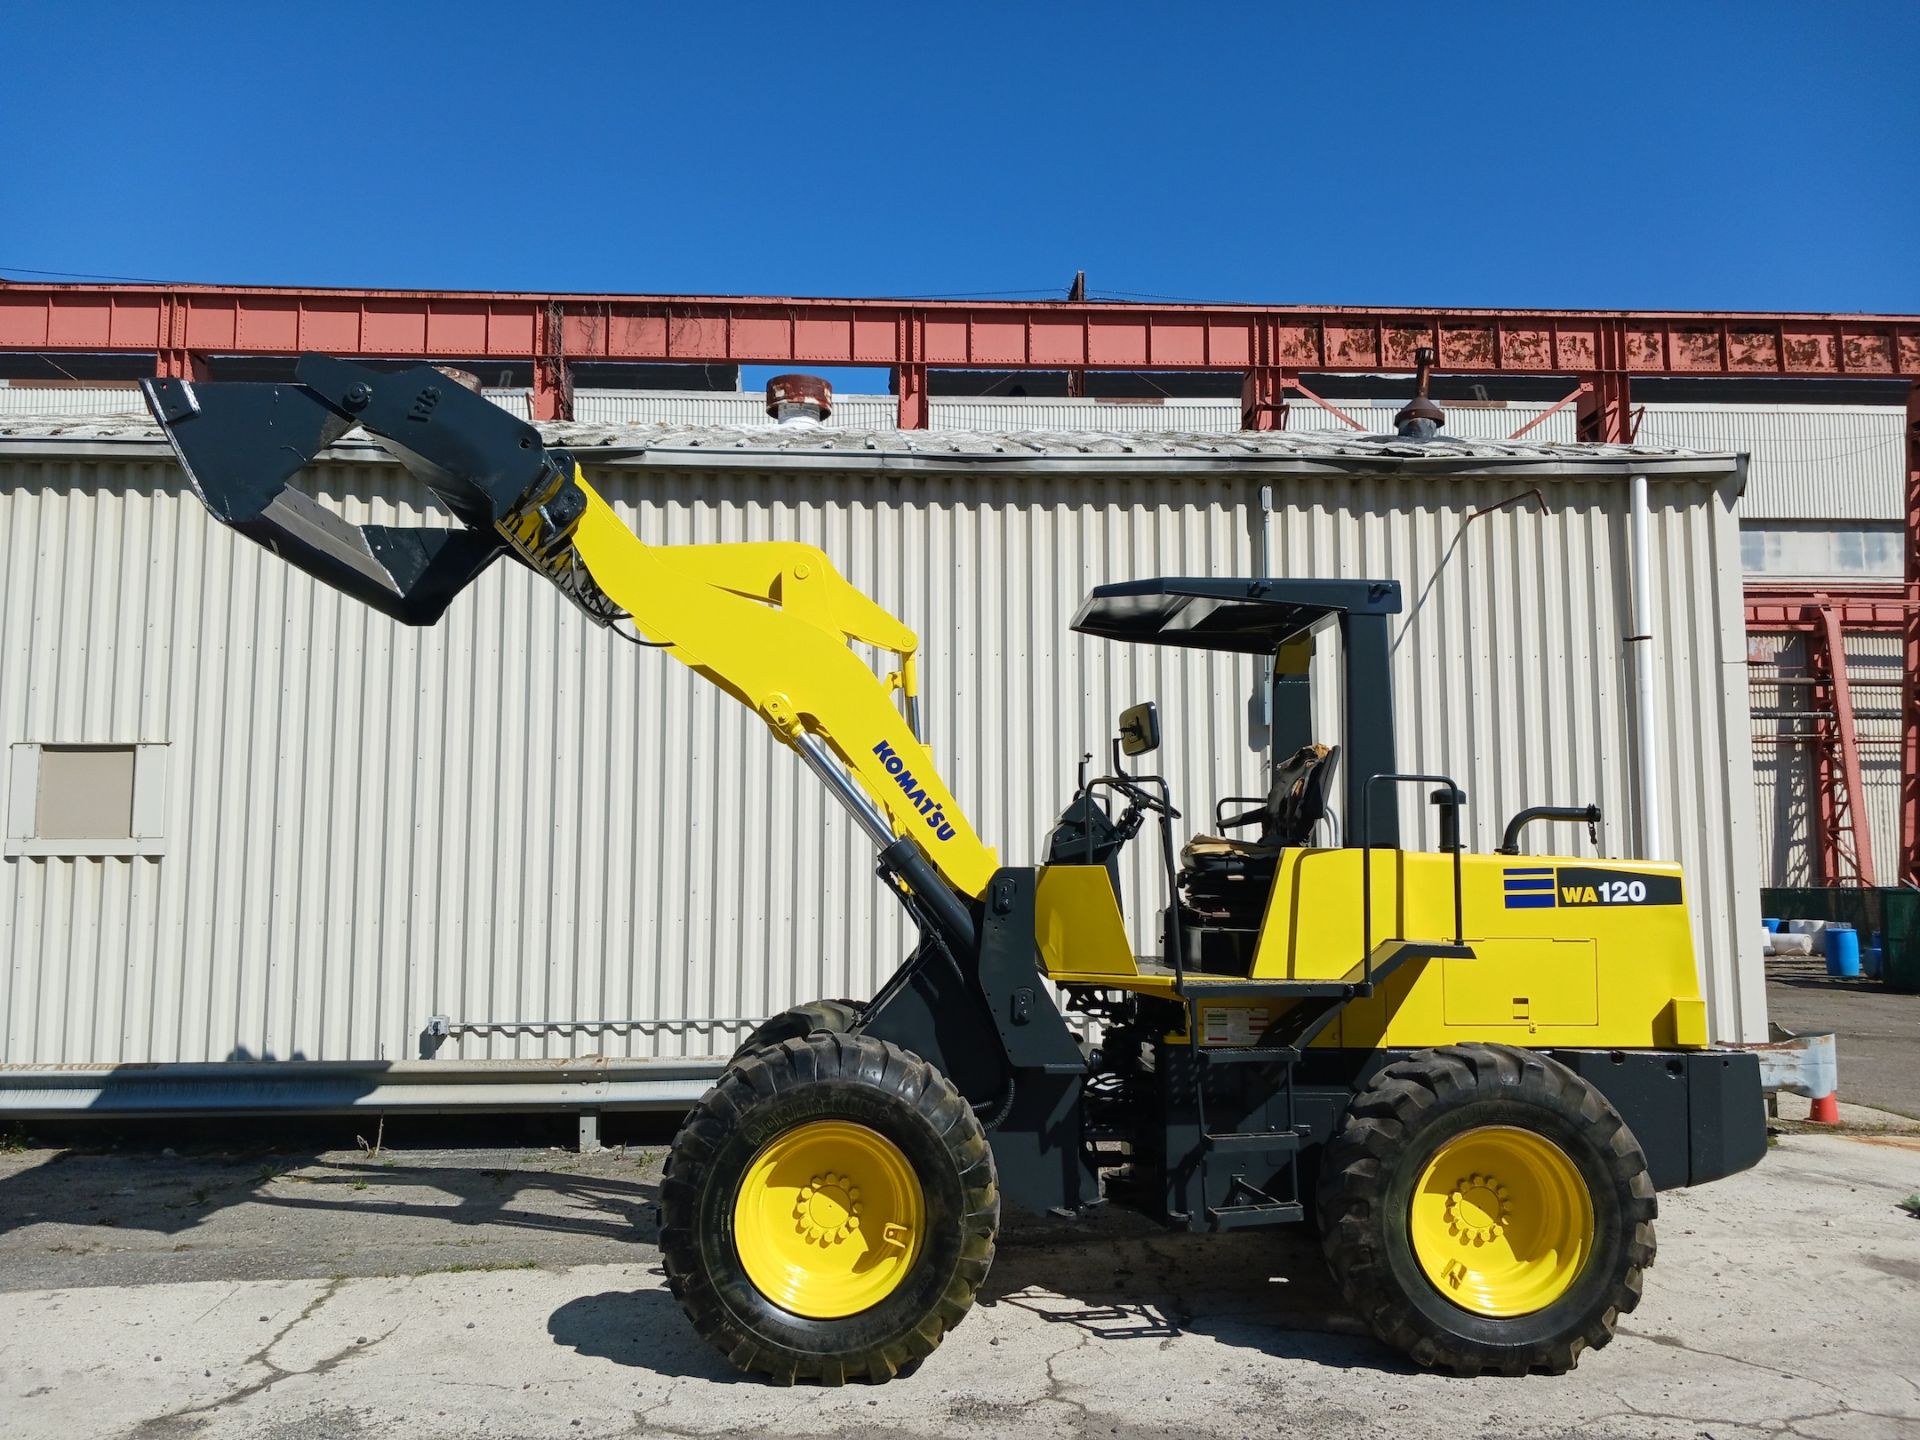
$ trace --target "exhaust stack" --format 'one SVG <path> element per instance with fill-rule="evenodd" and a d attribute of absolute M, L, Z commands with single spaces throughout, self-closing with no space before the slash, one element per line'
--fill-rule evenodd
<path fill-rule="evenodd" d="M 766 386 L 766 409 L 769 416 L 779 425 L 823 423 L 832 412 L 833 396 L 831 383 L 821 377 L 798 373 L 789 373 L 771 377 Z"/>
<path fill-rule="evenodd" d="M 1416 351 L 1417 378 L 1415 397 L 1395 415 L 1394 422 L 1396 434 L 1404 438 L 1423 441 L 1435 438 L 1445 422 L 1445 411 L 1430 398 L 1431 370 L 1436 358 L 1434 349 L 1422 347 Z"/>

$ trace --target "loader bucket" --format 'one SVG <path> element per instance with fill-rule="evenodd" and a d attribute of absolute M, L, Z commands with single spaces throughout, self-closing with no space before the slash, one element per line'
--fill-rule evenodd
<path fill-rule="evenodd" d="M 549 463 L 536 430 L 428 366 L 386 373 L 312 354 L 299 360 L 294 384 L 144 380 L 147 405 L 167 435 L 196 493 L 214 516 L 312 576 L 406 624 L 435 623 L 455 596 L 507 548 L 494 525 L 540 479 Z M 318 454 L 358 425 L 420 477 L 461 523 L 461 528 L 353 525 L 292 483 Z"/>

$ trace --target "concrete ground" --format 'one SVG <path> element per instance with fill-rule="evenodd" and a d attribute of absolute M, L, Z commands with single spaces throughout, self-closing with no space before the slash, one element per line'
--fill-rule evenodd
<path fill-rule="evenodd" d="M 1463 1380 L 1418 1372 L 1371 1339 L 1336 1303 L 1311 1240 L 1297 1231 L 1212 1238 L 1167 1235 L 1117 1212 L 1078 1229 L 1058 1222 L 1009 1224 L 983 1302 L 918 1374 L 883 1387 L 778 1389 L 740 1378 L 693 1336 L 665 1289 L 653 1235 L 660 1148 L 656 1144 L 585 1158 L 557 1150 L 188 1152 L 16 1149 L 0 1159 L 0 1431 L 12 1440 L 85 1437 L 670 1436 L 896 1437 L 1024 1435 L 1086 1437 L 1378 1436 L 1890 1437 L 1920 1435 L 1920 1223 L 1899 1202 L 1920 1188 L 1920 1137 L 1787 1134 L 1755 1172 L 1661 1200 L 1660 1260 L 1618 1340 L 1567 1377 Z"/>
<path fill-rule="evenodd" d="M 1843 1100 L 1920 1120 L 1920 994 L 1896 994 L 1877 981 L 1827 977 L 1824 960 L 1817 957 L 1774 957 L 1767 960 L 1768 1013 L 1772 1022 L 1796 1034 L 1835 1032 L 1838 1050 L 1839 1094 Z"/>

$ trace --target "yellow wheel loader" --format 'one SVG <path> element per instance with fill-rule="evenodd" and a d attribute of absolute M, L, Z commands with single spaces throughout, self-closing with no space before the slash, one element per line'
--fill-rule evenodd
<path fill-rule="evenodd" d="M 1446 775 L 1403 773 L 1395 759 L 1388 627 L 1401 593 L 1387 581 L 1152 577 L 1095 588 L 1072 623 L 1089 638 L 1262 656 L 1274 666 L 1276 761 L 1266 795 L 1213 798 L 1205 833 L 1192 834 L 1164 778 L 1130 769 L 1159 745 L 1159 715 L 1146 703 L 1120 716 L 1107 774 L 1086 773 L 1033 866 L 1004 866 L 969 824 L 922 737 L 915 634 L 845 581 L 817 548 L 783 543 L 656 547 L 630 532 L 564 449 L 429 366 L 383 372 L 307 355 L 291 384 L 146 382 L 147 400 L 214 516 L 313 575 L 406 623 L 431 624 L 486 566 L 504 554 L 546 576 L 594 621 L 688 666 L 758 714 L 843 804 L 875 846 L 883 889 L 911 915 L 919 942 L 873 998 L 802 1004 L 753 1033 L 679 1130 L 661 1186 L 661 1244 L 670 1285 L 696 1328 L 738 1367 L 782 1381 L 886 1380 L 926 1358 L 966 1315 L 990 1269 L 1003 1204 L 1068 1214 L 1107 1200 L 1201 1234 L 1314 1220 L 1340 1291 L 1380 1338 L 1423 1364 L 1465 1373 L 1568 1369 L 1636 1304 L 1653 1251 L 1657 1191 L 1723 1177 L 1757 1163 L 1765 1144 L 1760 1078 L 1753 1056 L 1711 1047 L 1678 867 L 1521 854 L 1527 825 L 1598 822 L 1594 808 L 1537 808 L 1514 816 L 1498 853 L 1467 854 L 1460 845 L 1462 792 Z M 438 529 L 351 526 L 291 484 L 309 459 L 359 425 L 427 481 L 459 525 Z M 1344 735 L 1313 735 L 1308 660 L 1315 645 L 1339 647 Z M 1158 848 L 1166 895 L 1122 896 L 1117 856 L 1146 829 Z M 1437 848 L 1412 849 L 1399 833 L 1406 787 L 1434 812 Z M 1135 954 L 1122 905 L 1153 918 L 1158 953 Z M 900 657 L 882 676 L 854 652 L 854 640 Z"/>

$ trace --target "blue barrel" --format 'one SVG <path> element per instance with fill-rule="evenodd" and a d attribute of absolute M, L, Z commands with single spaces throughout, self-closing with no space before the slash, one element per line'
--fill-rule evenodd
<path fill-rule="evenodd" d="M 1861 955 L 1863 973 L 1867 978 L 1877 980 L 1882 978 L 1883 968 L 1883 951 L 1880 932 L 1872 932 L 1869 944 L 1863 948 Z"/>
<path fill-rule="evenodd" d="M 1830 925 L 1826 932 L 1826 968 L 1829 976 L 1844 978 L 1858 977 L 1862 974 L 1859 933 L 1852 928 Z"/>
<path fill-rule="evenodd" d="M 1763 924 L 1768 932 L 1773 933 L 1778 933 L 1782 927 L 1783 921 L 1779 918 L 1763 918 Z"/>

